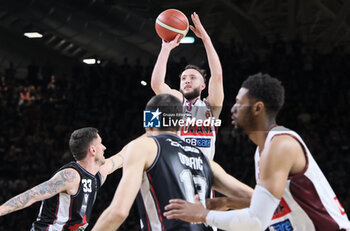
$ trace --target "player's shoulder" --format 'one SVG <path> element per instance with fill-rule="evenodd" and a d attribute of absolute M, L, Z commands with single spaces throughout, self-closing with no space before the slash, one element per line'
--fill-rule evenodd
<path fill-rule="evenodd" d="M 152 136 L 146 135 L 148 136 L 142 136 L 135 139 L 131 141 L 128 145 L 137 145 L 150 143 L 154 142 L 154 138 L 153 140 Z"/>
<path fill-rule="evenodd" d="M 64 168 L 57 172 L 56 175 L 62 178 L 63 181 L 68 182 L 80 181 L 80 174 L 76 168 L 70 167 L 66 167 L 68 168 Z"/>
<path fill-rule="evenodd" d="M 286 158 L 287 155 L 291 155 L 294 156 L 297 152 L 302 151 L 301 145 L 297 139 L 289 134 L 281 134 L 273 137 L 269 143 L 265 148 L 269 150 L 265 154 L 273 157 L 277 157 Z"/>
<path fill-rule="evenodd" d="M 295 146 L 300 146 L 300 144 L 298 140 L 292 135 L 288 133 L 284 134 L 279 134 L 272 137 L 270 143 L 273 147 L 278 148 L 292 148 Z"/>
<path fill-rule="evenodd" d="M 129 143 L 127 145 L 127 150 L 142 150 L 145 152 L 154 150 L 157 146 L 156 141 L 150 136 L 142 136 L 135 139 Z"/>

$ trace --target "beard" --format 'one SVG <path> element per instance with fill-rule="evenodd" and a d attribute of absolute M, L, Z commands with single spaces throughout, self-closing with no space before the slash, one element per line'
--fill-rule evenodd
<path fill-rule="evenodd" d="M 254 117 L 250 107 L 249 107 L 245 114 L 240 116 L 242 119 L 239 121 L 236 120 L 234 126 L 234 127 L 232 130 L 232 136 L 237 136 L 244 135 L 244 134 L 248 135 L 251 130 L 252 123 L 254 123 Z"/>
<path fill-rule="evenodd" d="M 231 133 L 232 137 L 239 137 L 245 135 L 245 133 L 242 127 L 240 126 L 235 125 L 232 129 Z"/>
<path fill-rule="evenodd" d="M 180 91 L 184 96 L 187 100 L 191 100 L 197 98 L 199 95 L 200 97 L 200 88 L 201 87 L 195 88 L 190 92 L 185 93 L 181 88 Z"/>

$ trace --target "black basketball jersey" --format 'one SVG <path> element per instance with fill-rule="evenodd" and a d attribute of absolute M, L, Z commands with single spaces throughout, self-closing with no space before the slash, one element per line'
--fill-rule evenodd
<path fill-rule="evenodd" d="M 194 201 L 194 195 L 199 194 L 201 202 L 205 205 L 205 199 L 209 197 L 212 186 L 213 176 L 209 161 L 199 149 L 181 140 L 177 135 L 169 134 L 163 134 L 153 137 L 158 146 L 158 154 L 153 164 L 144 173 L 141 187 L 137 197 L 137 202 L 140 214 L 141 230 L 146 231 L 210 231 L 214 229 L 202 223 L 190 223 L 175 219 L 171 220 L 166 219 L 163 215 L 165 206 L 169 203 L 169 199 L 180 198 L 192 202 Z"/>
<path fill-rule="evenodd" d="M 89 173 L 76 162 L 70 162 L 59 169 L 58 171 L 68 168 L 73 168 L 79 172 L 81 179 L 78 191 L 75 195 L 69 195 L 65 193 L 60 193 L 50 198 L 43 201 L 42 202 L 37 220 L 32 225 L 31 231 L 52 231 L 61 230 L 66 231 L 79 230 L 83 230 L 87 227 L 98 190 L 101 185 L 101 176 L 99 172 L 95 175 Z"/>

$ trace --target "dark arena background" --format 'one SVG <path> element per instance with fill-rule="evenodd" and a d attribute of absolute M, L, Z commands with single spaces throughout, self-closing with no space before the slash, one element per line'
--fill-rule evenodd
<path fill-rule="evenodd" d="M 278 122 L 300 133 L 329 181 L 346 211 L 350 211 L 350 189 L 346 182 L 350 172 L 350 114 L 350 1 L 342 0 L 191 0 L 183 1 L 149 0 L 0 0 L 0 204 L 21 192 L 46 180 L 62 165 L 72 160 L 68 147 L 68 139 L 71 132 L 79 127 L 90 126 L 98 128 L 107 149 L 104 156 L 108 157 L 117 152 L 127 143 L 143 133 L 142 112 L 147 101 L 154 94 L 150 86 L 151 73 L 162 42 L 154 30 L 155 20 L 159 13 L 170 8 L 179 9 L 189 17 L 193 11 L 198 13 L 217 50 L 223 66 L 225 99 L 221 118 L 223 122 L 217 137 L 215 159 L 231 174 L 251 186 L 255 185 L 253 155 L 256 147 L 244 136 L 238 136 L 232 133 L 230 110 L 242 82 L 247 76 L 259 72 L 268 73 L 281 80 L 286 90 L 286 103 L 278 118 Z M 173 50 L 169 61 L 166 81 L 177 88 L 179 84 L 178 76 L 185 64 L 192 63 L 208 69 L 205 51 L 201 40 L 197 38 L 193 44 L 182 44 Z M 0 218 L 0 230 L 29 230 L 38 213 L 40 202 L 29 207 Z M 109 205 L 121 176 L 121 169 L 111 174 L 99 192 L 93 211 L 93 216 L 87 231 L 91 229 L 101 212 Z M 139 230 L 138 216 L 135 205 L 128 218 L 119 230 Z M 42 38 L 30 39 L 22 35 L 30 30 L 42 33 Z M 88 58 L 95 59 L 95 64 L 86 64 L 81 61 Z M 189 36 L 196 36 L 190 31 Z"/>

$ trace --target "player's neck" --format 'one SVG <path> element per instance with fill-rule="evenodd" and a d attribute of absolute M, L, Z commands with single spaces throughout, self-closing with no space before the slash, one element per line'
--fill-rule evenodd
<path fill-rule="evenodd" d="M 200 94 L 199 96 L 193 99 L 189 100 L 188 101 L 192 104 L 193 104 L 198 100 L 200 99 Z"/>
<path fill-rule="evenodd" d="M 155 129 L 149 132 L 147 132 L 147 135 L 150 136 L 156 136 L 161 134 L 168 133 L 172 134 L 177 135 L 177 132 L 176 131 L 164 130 L 166 131 L 162 130 Z"/>
<path fill-rule="evenodd" d="M 256 125 L 248 135 L 251 140 L 259 147 L 259 151 L 261 152 L 263 151 L 266 139 L 269 132 L 276 124 L 275 120 L 274 119 L 272 120 L 266 120 L 256 123 Z"/>
<path fill-rule="evenodd" d="M 95 163 L 95 161 L 89 161 L 85 159 L 83 160 L 77 161 L 77 163 L 87 171 L 93 175 L 95 175 L 99 170 L 100 166 Z"/>

